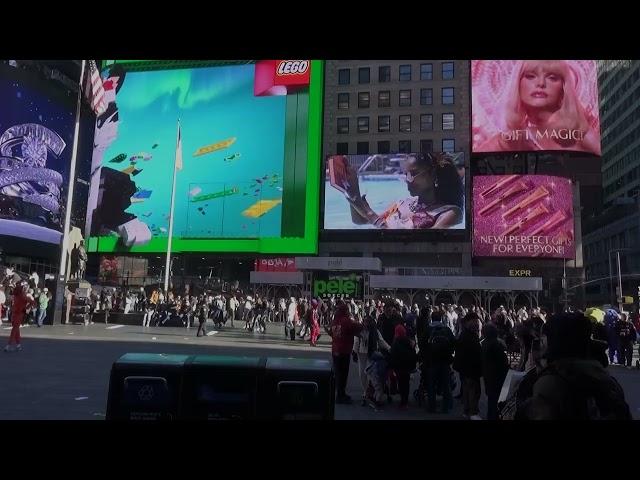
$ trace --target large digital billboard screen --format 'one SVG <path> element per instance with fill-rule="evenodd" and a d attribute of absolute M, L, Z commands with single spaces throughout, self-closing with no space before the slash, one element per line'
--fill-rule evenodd
<path fill-rule="evenodd" d="M 541 175 L 507 175 L 505 176 L 475 176 L 473 180 L 473 255 L 480 257 L 529 257 L 574 259 L 575 255 L 573 201 L 572 185 L 570 180 L 560 177 Z"/>
<path fill-rule="evenodd" d="M 70 164 L 72 152 L 75 115 L 75 98 L 63 94 L 52 85 L 28 75 L 15 68 L 2 65 L 0 69 L 0 104 L 2 108 L 0 115 L 0 234 L 56 244 L 60 242 L 66 208 Z"/>
<path fill-rule="evenodd" d="M 463 153 L 412 153 L 408 154 L 345 155 L 334 155 L 327 157 L 325 167 L 324 229 L 331 230 L 374 229 L 407 230 L 465 230 L 465 166 Z"/>
<path fill-rule="evenodd" d="M 601 155 L 600 128 L 596 61 L 591 60 L 473 60 L 472 65 L 472 152 L 575 151 Z"/>
<path fill-rule="evenodd" d="M 177 251 L 253 251 L 263 253 L 315 253 L 317 248 L 322 62 L 314 61 L 306 64 L 305 75 L 311 70 L 311 82 L 307 87 L 288 92 L 281 88 L 272 88 L 265 93 L 258 90 L 257 64 L 248 63 L 165 70 L 125 71 L 122 65 L 114 64 L 103 72 L 107 111 L 97 119 L 86 229 L 90 235 L 89 250 L 103 252 L 125 251 L 138 252 L 161 252 L 167 249 L 173 171 L 176 153 L 178 119 L 181 125 L 182 167 L 176 175 L 172 250 Z M 260 69 L 279 69 L 278 61 Z"/>

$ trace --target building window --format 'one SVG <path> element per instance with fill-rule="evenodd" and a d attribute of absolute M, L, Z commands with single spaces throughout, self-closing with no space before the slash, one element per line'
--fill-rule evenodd
<path fill-rule="evenodd" d="M 402 132 L 407 133 L 411 132 L 411 116 L 409 115 L 400 115 L 399 118 L 399 131 Z"/>
<path fill-rule="evenodd" d="M 432 131 L 433 129 L 433 115 L 431 114 L 421 114 L 420 117 L 420 131 Z"/>
<path fill-rule="evenodd" d="M 381 83 L 385 83 L 390 81 L 390 66 L 380 66 L 379 69 L 379 82 Z"/>
<path fill-rule="evenodd" d="M 336 145 L 336 154 L 341 155 L 347 155 L 348 153 L 348 143 L 346 142 L 338 142 Z"/>
<path fill-rule="evenodd" d="M 390 91 L 379 91 L 378 94 L 378 107 L 390 107 Z"/>
<path fill-rule="evenodd" d="M 338 83 L 341 85 L 349 85 L 350 83 L 350 69 L 340 69 L 338 73 Z"/>
<path fill-rule="evenodd" d="M 420 90 L 420 104 L 423 105 L 432 105 L 433 101 L 433 90 L 430 88 L 424 88 Z"/>
<path fill-rule="evenodd" d="M 399 106 L 411 106 L 411 90 L 400 90 L 399 93 Z"/>
<path fill-rule="evenodd" d="M 358 95 L 358 108 L 369 108 L 370 104 L 370 93 L 368 92 L 359 92 Z"/>
<path fill-rule="evenodd" d="M 454 63 L 452 62 L 443 62 L 442 65 L 442 79 L 445 80 L 450 80 L 454 79 Z"/>
<path fill-rule="evenodd" d="M 447 88 L 442 88 L 442 103 L 443 105 L 447 105 L 454 104 L 454 88 L 452 87 L 445 87 Z"/>
<path fill-rule="evenodd" d="M 370 83 L 370 68 L 368 67 L 363 67 L 358 69 L 358 75 L 359 83 L 362 84 L 366 84 Z"/>
<path fill-rule="evenodd" d="M 357 129 L 358 133 L 368 133 L 369 131 L 369 117 L 358 117 L 357 120 Z"/>
<path fill-rule="evenodd" d="M 398 152 L 401 153 L 411 153 L 411 140 L 400 140 L 398 146 Z"/>
<path fill-rule="evenodd" d="M 386 115 L 384 116 L 378 116 L 378 132 L 389 132 L 390 130 L 390 116 Z"/>
<path fill-rule="evenodd" d="M 399 68 L 399 80 L 402 81 L 411 81 L 411 65 L 400 65 Z"/>
<path fill-rule="evenodd" d="M 433 76 L 433 65 L 430 63 L 420 64 L 420 80 L 432 80 Z"/>
<path fill-rule="evenodd" d="M 378 141 L 377 146 L 377 153 L 382 154 L 386 154 L 390 153 L 390 141 Z"/>
<path fill-rule="evenodd" d="M 433 150 L 433 140 L 423 139 L 421 140 L 420 141 L 420 152 L 425 153 L 431 153 Z"/>
<path fill-rule="evenodd" d="M 453 113 L 443 113 L 442 116 L 442 130 L 454 130 L 455 128 L 455 118 Z"/>
<path fill-rule="evenodd" d="M 363 142 L 357 142 L 357 154 L 361 155 L 370 153 L 369 152 L 369 144 L 368 140 Z"/>
<path fill-rule="evenodd" d="M 445 152 L 455 152 L 455 139 L 443 139 L 442 142 L 442 151 Z"/>
<path fill-rule="evenodd" d="M 345 134 L 349 133 L 349 118 L 343 117 L 341 118 L 337 118 L 337 133 L 340 134 Z"/>
<path fill-rule="evenodd" d="M 339 93 L 338 96 L 338 109 L 349 109 L 349 93 Z"/>

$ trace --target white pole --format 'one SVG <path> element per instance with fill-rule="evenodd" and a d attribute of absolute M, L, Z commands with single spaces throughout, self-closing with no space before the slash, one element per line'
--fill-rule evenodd
<path fill-rule="evenodd" d="M 80 77 L 77 100 L 72 153 L 69 174 L 68 192 L 66 206 L 65 217 L 62 235 L 62 244 L 61 248 L 59 272 L 56 284 L 56 293 L 53 323 L 59 323 L 61 319 L 64 288 L 67 278 L 67 253 L 69 242 L 69 232 L 73 201 L 74 188 L 76 179 L 76 168 L 80 119 L 80 113 L 82 97 L 82 88 L 85 74 L 86 60 L 82 60 Z"/>
<path fill-rule="evenodd" d="M 623 300 L 622 295 L 623 297 L 622 288 L 621 266 L 620 261 L 620 251 L 616 251 L 617 257 L 617 262 L 618 280 L 618 284 L 619 294 L 618 292 L 619 309 L 620 313 L 622 313 L 623 307 Z"/>
<path fill-rule="evenodd" d="M 59 273 L 60 276 L 64 276 L 66 281 L 66 270 L 67 264 L 66 257 L 69 240 L 69 232 L 74 192 L 78 144 L 80 121 L 80 112 L 82 92 L 82 88 L 85 70 L 86 60 L 82 60 L 81 72 L 76 109 L 76 117 L 74 131 L 73 143 L 69 179 L 67 199 L 63 233 L 62 252 Z"/>
<path fill-rule="evenodd" d="M 168 236 L 167 250 L 165 271 L 164 286 L 165 295 L 168 295 L 171 258 L 171 250 L 173 233 L 174 215 L 175 192 L 177 168 L 177 160 L 178 138 L 180 130 L 180 122 L 178 119 L 178 125 L 176 141 L 176 155 L 174 159 L 174 164 L 172 185 L 170 207 L 170 212 Z"/>

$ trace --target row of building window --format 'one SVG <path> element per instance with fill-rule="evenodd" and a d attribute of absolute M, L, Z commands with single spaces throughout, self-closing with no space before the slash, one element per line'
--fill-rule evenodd
<path fill-rule="evenodd" d="M 391 153 L 391 142 L 387 140 L 377 142 L 377 150 L 371 153 L 369 149 L 370 142 L 366 141 L 357 142 L 356 147 L 356 154 L 362 155 L 372 153 L 386 154 Z M 399 140 L 397 151 L 392 153 L 412 153 L 412 140 Z M 427 139 L 421 139 L 419 145 L 419 152 L 433 152 L 433 140 Z M 442 139 L 442 152 L 455 152 L 455 139 Z M 336 154 L 343 155 L 350 155 L 348 142 L 338 142 L 336 145 Z"/>
<path fill-rule="evenodd" d="M 455 71 L 454 62 L 442 62 L 441 67 L 441 76 L 442 80 L 453 80 L 455 76 Z M 412 64 L 399 65 L 398 72 L 398 78 L 400 82 L 412 80 Z M 433 80 L 433 63 L 424 63 L 420 65 L 420 80 Z M 358 84 L 367 84 L 371 83 L 371 71 L 370 67 L 360 67 L 358 70 Z M 391 66 L 380 66 L 378 69 L 378 83 L 386 83 L 391 81 Z M 338 69 L 338 85 L 349 85 L 351 82 L 351 68 Z"/>
<path fill-rule="evenodd" d="M 603 151 L 603 156 L 610 158 L 617 156 L 632 144 L 636 142 L 640 137 L 640 128 L 635 128 L 637 129 L 633 129 L 629 132 L 617 142 L 616 142 L 614 147 Z"/>
<path fill-rule="evenodd" d="M 585 256 L 585 260 L 605 257 L 611 251 L 618 248 L 637 247 L 640 232 L 638 227 L 632 227 L 631 229 L 613 235 L 605 239 L 586 245 L 584 249 Z M 612 261 L 614 258 L 612 254 Z"/>
<path fill-rule="evenodd" d="M 446 87 L 441 89 L 441 105 L 453 105 L 455 102 L 455 89 L 452 87 Z M 412 91 L 408 89 L 406 90 L 399 90 L 398 95 L 398 106 L 412 106 Z M 391 91 L 388 90 L 378 91 L 378 108 L 391 107 Z M 433 89 L 429 88 L 420 89 L 420 105 L 433 105 Z M 370 92 L 358 92 L 357 97 L 357 104 L 358 108 L 370 108 Z M 342 110 L 350 108 L 350 94 L 345 92 L 337 94 L 338 109 Z"/>
<path fill-rule="evenodd" d="M 620 176 L 622 172 L 630 166 L 640 164 L 640 145 L 638 145 L 613 164 L 605 166 L 603 173 L 603 183 L 608 183 L 612 179 Z"/>
<path fill-rule="evenodd" d="M 619 136 L 631 126 L 637 126 L 638 122 L 640 122 L 640 104 L 631 111 L 626 111 L 626 114 L 619 124 L 606 134 L 602 139 L 602 145 L 612 145 Z M 640 100 L 640 87 L 637 92 Z M 624 114 L 621 110 L 620 115 Z"/>
<path fill-rule="evenodd" d="M 616 103 L 621 96 L 625 95 L 632 83 L 640 77 L 636 76 L 636 72 L 626 79 L 622 85 L 618 84 L 621 78 L 628 73 L 628 65 L 619 69 L 611 80 L 600 92 L 600 97 L 605 105 L 612 105 Z M 607 98 L 607 96 L 613 89 L 617 90 L 614 94 Z M 600 77 L 603 85 L 605 76 Z M 606 107 L 604 113 L 606 113 Z"/>
<path fill-rule="evenodd" d="M 404 133 L 408 133 L 412 132 L 412 120 L 411 115 L 399 115 L 398 120 L 398 131 Z M 419 131 L 433 131 L 433 114 L 420 114 Z M 455 113 L 442 113 L 442 130 L 455 130 Z M 387 115 L 383 115 L 377 117 L 378 123 L 378 132 L 391 132 L 391 116 Z M 370 117 L 366 116 L 361 116 L 356 118 L 357 126 L 357 133 L 368 133 L 370 129 Z M 350 131 L 350 118 L 346 117 L 339 117 L 337 120 L 337 134 L 348 134 Z"/>
<path fill-rule="evenodd" d="M 609 108 L 614 104 L 607 102 L 602 104 L 600 113 L 602 120 L 601 131 L 606 132 L 608 128 L 629 110 L 632 105 L 635 105 L 640 98 L 640 88 L 636 88 L 633 92 L 633 94 L 628 96 L 625 100 L 615 107 L 614 111 L 608 112 Z M 640 78 L 640 69 L 637 69 L 629 79 L 634 83 Z M 630 83 L 622 92 L 627 93 L 631 87 Z"/>

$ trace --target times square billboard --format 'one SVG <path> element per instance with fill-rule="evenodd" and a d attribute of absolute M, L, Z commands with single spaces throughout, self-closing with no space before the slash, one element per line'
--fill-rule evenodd
<path fill-rule="evenodd" d="M 472 60 L 471 65 L 472 99 L 472 152 L 479 153 L 554 151 L 581 152 L 601 156 L 599 106 L 598 99 L 597 68 L 595 60 Z"/>
<path fill-rule="evenodd" d="M 575 242 L 572 181 L 566 178 L 544 175 L 501 175 L 499 176 L 475 176 L 473 184 L 473 256 L 478 257 L 515 257 L 575 259 Z"/>

